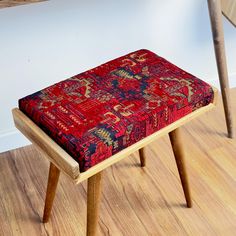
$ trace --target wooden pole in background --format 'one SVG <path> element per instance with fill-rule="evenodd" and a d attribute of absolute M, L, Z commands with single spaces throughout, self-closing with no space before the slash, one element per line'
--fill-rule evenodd
<path fill-rule="evenodd" d="M 228 136 L 229 138 L 233 138 L 234 136 L 234 132 L 233 119 L 230 98 L 230 92 L 228 79 L 228 75 L 226 57 L 225 53 L 224 36 L 222 19 L 221 4 L 220 0 L 208 0 L 208 6 L 211 23 L 212 32 L 215 52 L 216 59 L 221 90 L 223 102 L 226 121 L 227 128 L 228 132 Z"/>

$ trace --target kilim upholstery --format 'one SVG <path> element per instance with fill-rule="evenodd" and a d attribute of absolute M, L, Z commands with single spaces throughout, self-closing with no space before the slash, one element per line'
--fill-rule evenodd
<path fill-rule="evenodd" d="M 19 100 L 19 108 L 79 163 L 80 171 L 83 172 L 129 146 L 170 124 L 197 109 L 207 105 L 213 101 L 214 95 L 211 86 L 199 79 L 174 65 L 150 51 L 142 49 L 108 62 L 102 65 L 60 82 L 35 93 Z"/>

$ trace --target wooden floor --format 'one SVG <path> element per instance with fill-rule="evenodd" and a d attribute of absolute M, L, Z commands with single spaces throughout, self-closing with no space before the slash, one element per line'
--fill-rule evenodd
<path fill-rule="evenodd" d="M 200 118 L 191 122 L 182 128 L 182 134 L 185 141 L 186 161 L 191 185 L 193 201 L 193 209 L 186 209 L 183 194 L 168 137 L 164 137 L 148 146 L 145 150 L 147 157 L 147 166 L 143 169 L 139 167 L 139 162 L 137 152 L 104 172 L 102 200 L 99 222 L 99 235 L 108 235 L 117 236 L 121 235 L 130 236 L 161 235 L 168 236 L 175 235 L 214 236 L 218 235 L 231 236 L 236 235 L 236 140 L 231 140 L 226 137 L 226 131 L 221 103 L 217 109 L 204 115 Z M 44 225 L 41 222 L 49 163 L 35 150 L 33 145 L 20 149 L 0 154 L 0 236 L 21 235 L 48 235 L 62 236 L 85 235 L 86 217 L 86 182 L 75 187 L 66 176 L 61 175 L 52 215 L 48 223 Z M 236 114 L 236 88 L 232 92 L 233 109 Z"/>
<path fill-rule="evenodd" d="M 45 0 L 0 0 L 0 9 L 3 8 L 15 6 L 20 5 L 31 3 L 41 2 L 43 1 L 47 1 Z"/>

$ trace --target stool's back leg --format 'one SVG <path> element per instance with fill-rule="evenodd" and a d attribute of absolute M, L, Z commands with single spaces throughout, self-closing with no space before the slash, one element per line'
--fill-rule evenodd
<path fill-rule="evenodd" d="M 181 146 L 181 139 L 179 131 L 179 128 L 178 128 L 169 133 L 169 135 L 172 147 L 176 162 L 182 185 L 185 197 L 187 203 L 187 207 L 189 207 L 189 209 L 192 205 L 190 192 L 187 175 L 184 160 L 184 155 L 183 150 Z"/>
<path fill-rule="evenodd" d="M 52 163 L 50 163 L 50 166 L 48 179 L 48 183 L 46 195 L 44 211 L 43 219 L 43 223 L 44 223 L 48 222 L 50 215 L 51 210 L 52 208 L 53 202 L 55 195 L 56 190 L 58 181 L 59 180 L 60 170 Z"/>
<path fill-rule="evenodd" d="M 139 149 L 139 155 L 140 159 L 141 167 L 145 167 L 146 163 L 146 158 L 144 154 L 144 148 L 140 148 L 142 149 Z"/>
<path fill-rule="evenodd" d="M 99 207 L 101 191 L 101 179 L 102 173 L 100 172 L 92 176 L 88 179 L 87 198 L 87 236 L 95 236 L 97 227 L 98 219 Z"/>

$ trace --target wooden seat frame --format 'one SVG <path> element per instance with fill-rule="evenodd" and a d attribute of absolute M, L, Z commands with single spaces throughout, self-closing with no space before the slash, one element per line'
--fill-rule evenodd
<path fill-rule="evenodd" d="M 48 222 L 56 190 L 59 177 L 61 171 L 70 177 L 76 185 L 77 184 L 87 179 L 88 179 L 87 199 L 87 236 L 92 236 L 96 235 L 96 230 L 98 218 L 98 213 L 101 191 L 101 174 L 104 169 L 121 160 L 134 152 L 139 150 L 141 166 L 144 167 L 146 161 L 143 147 L 163 136 L 169 134 L 170 139 L 172 146 L 183 189 L 187 205 L 187 207 L 191 207 L 192 205 L 189 187 L 184 160 L 183 150 L 181 144 L 181 140 L 179 132 L 179 127 L 191 120 L 210 110 L 215 107 L 217 96 L 217 91 L 214 87 L 214 101 L 208 105 L 200 108 L 180 119 L 145 138 L 96 165 L 84 172 L 80 173 L 79 164 L 64 150 L 55 142 L 27 116 L 16 107 L 12 111 L 15 125 L 50 161 L 50 166 L 44 211 L 43 220 L 44 223 Z"/>

